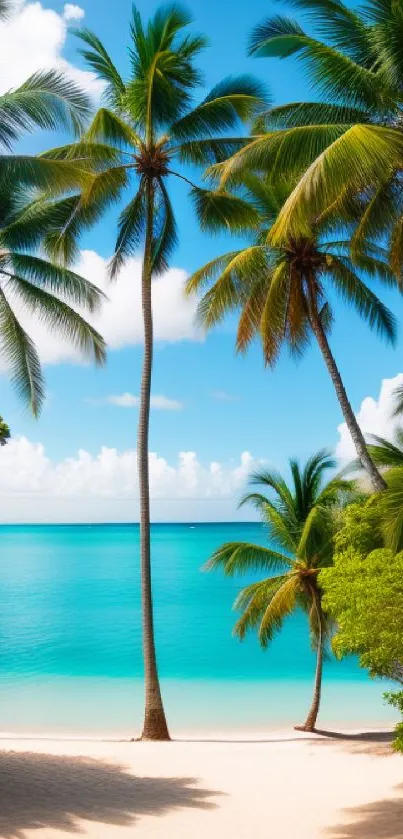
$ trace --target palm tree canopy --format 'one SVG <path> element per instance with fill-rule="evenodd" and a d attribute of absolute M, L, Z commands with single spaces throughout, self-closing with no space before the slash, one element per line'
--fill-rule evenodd
<path fill-rule="evenodd" d="M 0 239 L 2 246 L 0 257 L 0 352 L 10 372 L 12 380 L 20 396 L 29 406 L 35 417 L 39 413 L 44 397 L 44 380 L 40 361 L 36 347 L 23 325 L 24 317 L 36 318 L 61 338 L 67 339 L 87 358 L 98 364 L 103 364 L 106 356 L 105 343 L 101 335 L 85 318 L 81 312 L 93 313 L 98 310 L 105 297 L 98 287 L 66 267 L 51 262 L 39 254 L 32 252 L 30 241 L 19 228 L 18 215 L 15 208 L 15 196 L 11 196 L 7 190 L 3 190 L 0 205 Z M 18 196 L 18 210 L 21 210 L 20 196 Z M 18 247 L 10 244 L 14 240 L 18 241 Z"/>
<path fill-rule="evenodd" d="M 89 98 L 69 77 L 57 70 L 50 69 L 33 74 L 26 82 L 0 96 L 0 234 L 0 353 L 6 363 L 18 392 L 36 416 L 39 412 L 44 396 L 44 382 L 40 361 L 35 345 L 22 324 L 23 311 L 40 320 L 50 329 L 70 341 L 89 358 L 100 364 L 105 361 L 105 345 L 102 337 L 84 318 L 80 311 L 95 312 L 104 297 L 98 288 L 71 270 L 52 263 L 37 252 L 38 234 L 31 235 L 28 219 L 33 229 L 35 223 L 33 207 L 36 203 L 36 190 L 46 188 L 50 193 L 88 182 L 85 167 L 68 161 L 10 153 L 12 146 L 27 130 L 64 128 L 80 134 L 92 110 Z M 0 18 L 4 19 L 13 12 L 14 3 L 1 0 L 0 5 Z"/>
<path fill-rule="evenodd" d="M 281 627 L 285 618 L 298 606 L 308 613 L 313 640 L 317 639 L 320 628 L 322 637 L 329 627 L 327 620 L 321 609 L 321 594 L 317 581 L 318 570 L 331 564 L 333 551 L 333 537 L 336 525 L 335 512 L 347 498 L 354 496 L 354 483 L 336 476 L 325 484 L 324 479 L 327 470 L 334 468 L 335 463 L 327 451 L 320 451 L 308 460 L 302 469 L 295 460 L 290 460 L 291 486 L 279 473 L 265 470 L 251 476 L 251 485 L 260 485 L 271 494 L 253 492 L 246 495 L 240 503 L 252 503 L 266 525 L 271 546 L 267 547 L 244 543 L 226 543 L 213 554 L 206 566 L 208 570 L 222 568 L 227 575 L 244 574 L 261 570 L 265 575 L 264 579 L 246 586 L 241 592 L 235 604 L 242 612 L 234 631 L 242 639 L 251 628 L 257 628 L 260 642 L 265 647 Z"/>
<path fill-rule="evenodd" d="M 293 354 L 298 355 L 304 351 L 311 337 L 310 314 L 314 308 L 318 313 L 324 329 L 328 331 L 332 325 L 331 290 L 353 307 L 382 337 L 393 343 L 396 337 L 396 319 L 367 284 L 375 278 L 387 286 L 397 282 L 384 249 L 367 239 L 351 245 L 355 227 L 351 212 L 342 214 L 337 207 L 322 214 L 310 236 L 289 237 L 275 247 L 271 242 L 271 231 L 293 187 L 293 181 L 275 181 L 248 174 L 243 177 L 243 186 L 247 193 L 251 207 L 259 215 L 259 225 L 255 240 L 240 250 L 230 252 L 213 260 L 192 275 L 187 284 L 187 293 L 205 291 L 198 308 L 199 321 L 207 328 L 214 326 L 232 311 L 240 311 L 236 347 L 243 352 L 255 336 L 260 335 L 266 362 L 272 366 L 276 363 L 282 346 L 285 342 Z"/>
<path fill-rule="evenodd" d="M 111 275 L 115 277 L 124 262 L 139 247 L 144 230 L 147 183 L 152 187 L 154 211 L 153 273 L 163 270 L 177 240 L 176 223 L 167 185 L 169 178 L 177 177 L 188 180 L 183 173 L 188 165 L 205 165 L 224 160 L 247 142 L 241 124 L 252 120 L 267 100 L 263 86 L 250 76 L 227 78 L 212 89 L 199 104 L 194 105 L 194 95 L 202 80 L 195 62 L 206 40 L 187 31 L 192 18 L 179 5 L 160 8 L 145 26 L 135 7 L 130 30 L 130 73 L 128 79 L 123 77 L 104 46 L 94 33 L 82 29 L 76 33 L 83 45 L 82 54 L 87 64 L 105 84 L 104 102 L 80 141 L 72 146 L 56 149 L 45 157 L 51 164 L 85 158 L 94 171 L 91 183 L 59 201 L 45 202 L 40 198 L 31 211 L 39 210 L 40 222 L 34 233 L 32 219 L 28 220 L 31 235 L 38 241 L 42 239 L 48 251 L 64 259 L 72 259 L 76 251 L 78 238 L 82 231 L 95 222 L 107 207 L 123 200 L 129 188 L 131 197 L 119 216 L 117 241 L 111 265 Z M 226 197 L 224 193 L 216 197 L 211 211 L 221 218 L 227 207 Z M 197 212 L 202 191 L 195 188 L 193 192 Z M 246 211 L 243 202 L 238 201 L 238 216 Z"/>
<path fill-rule="evenodd" d="M 255 127 L 260 136 L 216 170 L 222 189 L 239 172 L 249 168 L 270 170 L 273 178 L 285 173 L 298 173 L 299 179 L 283 208 L 271 233 L 273 242 L 278 242 L 291 235 L 310 235 L 312 223 L 326 206 L 353 191 L 366 192 L 368 210 L 363 218 L 363 227 L 356 233 L 371 237 L 380 230 L 387 233 L 392 250 L 391 264 L 402 264 L 403 234 L 400 178 L 403 150 L 403 138 L 400 128 L 402 116 L 402 58 L 403 12 L 401 2 L 370 0 L 356 11 L 338 0 L 294 0 L 293 5 L 302 10 L 317 37 L 307 33 L 296 20 L 279 15 L 272 17 L 255 27 L 250 38 L 250 53 L 257 56 L 286 58 L 294 55 L 305 68 L 310 85 L 318 94 L 318 101 L 293 103 L 273 108 L 260 116 Z"/>

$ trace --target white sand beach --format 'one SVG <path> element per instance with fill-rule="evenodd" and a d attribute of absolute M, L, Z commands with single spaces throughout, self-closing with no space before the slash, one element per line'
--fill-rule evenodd
<path fill-rule="evenodd" d="M 166 744 L 72 740 L 2 739 L 0 745 L 0 836 L 9 839 L 57 839 L 75 832 L 91 839 L 123 839 L 136 836 L 146 839 L 250 839 L 326 839 L 401 839 L 403 831 L 403 758 L 392 752 L 386 734 L 373 734 L 337 739 L 311 737 L 290 733 L 286 736 L 272 733 L 255 740 L 249 737 L 220 741 L 182 740 Z"/>

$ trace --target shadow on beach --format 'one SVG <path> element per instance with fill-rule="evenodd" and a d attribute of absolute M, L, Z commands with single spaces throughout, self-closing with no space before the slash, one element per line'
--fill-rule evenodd
<path fill-rule="evenodd" d="M 4 752 L 0 754 L 0 836 L 4 839 L 24 839 L 26 830 L 49 828 L 80 833 L 79 819 L 119 826 L 130 826 L 139 815 L 149 814 L 160 815 L 170 810 L 180 808 L 196 808 L 209 809 L 217 805 L 206 800 L 219 792 L 196 788 L 192 785 L 198 782 L 193 778 L 156 778 L 138 777 L 128 774 L 124 767 L 83 758 L 50 756 L 41 754 Z"/>
<path fill-rule="evenodd" d="M 367 754 L 373 756 L 386 757 L 394 754 L 391 746 L 394 736 L 394 732 L 390 731 L 370 731 L 358 733 L 337 732 L 324 730 L 317 730 L 316 734 L 318 735 L 313 743 L 324 746 L 327 744 L 339 745 L 345 751 L 356 754 Z"/>
<path fill-rule="evenodd" d="M 403 832 L 403 786 L 399 786 L 396 791 L 402 793 L 393 798 L 371 803 L 344 811 L 347 815 L 352 817 L 353 821 L 347 824 L 335 826 L 327 831 L 328 839 L 401 839 Z"/>

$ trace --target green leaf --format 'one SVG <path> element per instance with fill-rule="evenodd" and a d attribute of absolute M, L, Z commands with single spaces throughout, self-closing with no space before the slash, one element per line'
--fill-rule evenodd
<path fill-rule="evenodd" d="M 242 122 L 250 121 L 262 107 L 267 103 L 268 95 L 260 82 L 250 76 L 228 77 L 214 87 L 200 105 L 172 125 L 171 136 L 174 140 L 190 140 L 213 136 L 221 133 L 225 130 L 236 127 Z"/>
<path fill-rule="evenodd" d="M 118 236 L 115 247 L 115 251 L 111 261 L 109 269 L 111 278 L 116 279 L 120 269 L 128 257 L 133 255 L 139 246 L 145 223 L 145 179 L 143 178 L 140 182 L 138 190 L 135 196 L 124 209 L 119 217 L 118 226 Z"/>
<path fill-rule="evenodd" d="M 99 365 L 104 365 L 106 358 L 105 343 L 101 335 L 79 314 L 63 301 L 38 286 L 33 284 L 21 277 L 14 275 L 8 279 L 6 287 L 12 291 L 34 315 L 52 331 L 65 338 L 85 356 Z"/>
<path fill-rule="evenodd" d="M 0 287 L 0 352 L 11 370 L 11 379 L 19 395 L 27 404 L 36 418 L 39 414 L 44 398 L 44 382 L 39 358 L 33 342 L 21 325 L 13 311 L 2 289 Z"/>
<path fill-rule="evenodd" d="M 89 30 L 81 28 L 76 28 L 71 31 L 89 48 L 80 49 L 79 51 L 93 71 L 96 73 L 97 77 L 105 82 L 107 86 L 104 95 L 106 102 L 113 107 L 120 108 L 125 94 L 125 84 L 108 53 L 100 40 L 96 35 Z"/>
<path fill-rule="evenodd" d="M 214 191 L 193 187 L 191 195 L 201 229 L 215 234 L 224 228 L 233 233 L 237 233 L 256 228 L 259 222 L 259 214 L 251 204 L 237 196 L 221 191 Z"/>
<path fill-rule="evenodd" d="M 168 192 L 165 186 L 163 179 L 159 177 L 158 182 L 158 187 L 161 198 L 161 203 L 157 219 L 157 224 L 159 221 L 159 229 L 155 225 L 152 259 L 152 270 L 153 274 L 157 274 L 167 270 L 169 258 L 177 244 L 178 238 L 175 219 L 173 209 Z"/>
<path fill-rule="evenodd" d="M 205 570 L 215 570 L 221 567 L 227 576 L 232 576 L 235 574 L 244 574 L 252 571 L 261 570 L 264 572 L 293 567 L 293 561 L 286 555 L 273 550 L 249 543 L 230 542 L 223 545 L 215 551 L 206 564 Z"/>
<path fill-rule="evenodd" d="M 14 273 L 25 278 L 35 285 L 53 294 L 60 295 L 72 305 L 83 307 L 91 312 L 97 311 L 106 299 L 106 295 L 95 285 L 75 272 L 64 267 L 59 266 L 37 256 L 14 252 L 10 256 L 10 262 Z"/>

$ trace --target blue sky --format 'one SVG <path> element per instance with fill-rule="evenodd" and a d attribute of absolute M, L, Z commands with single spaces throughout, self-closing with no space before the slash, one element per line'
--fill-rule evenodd
<path fill-rule="evenodd" d="M 244 450 L 282 469 L 291 455 L 304 458 L 322 446 L 334 447 L 339 439 L 337 427 L 343 418 L 319 353 L 314 344 L 297 365 L 285 353 L 274 371 L 264 369 L 258 346 L 253 348 L 244 358 L 234 356 L 234 323 L 229 323 L 203 340 L 159 341 L 156 345 L 153 392 L 182 403 L 181 410 L 153 410 L 149 448 L 175 467 L 179 452 L 196 452 L 199 463 L 220 462 L 225 470 L 235 468 Z M 22 407 L 4 375 L 1 379 L 1 412 L 10 424 L 14 437 L 25 436 L 32 445 L 41 444 L 53 468 L 68 458 L 76 458 L 79 448 L 96 458 L 102 446 L 124 452 L 135 447 L 137 409 L 120 407 L 104 400 L 123 393 L 138 394 L 142 351 L 139 343 L 110 351 L 106 369 L 99 371 L 77 363 L 47 364 L 45 369 L 49 398 L 39 422 L 33 421 Z M 199 60 L 209 88 L 226 75 L 248 72 L 265 81 L 276 103 L 308 98 L 310 92 L 296 62 L 247 58 L 246 39 L 253 25 L 267 15 L 279 11 L 281 6 L 257 0 L 229 5 L 211 0 L 192 0 L 187 5 L 195 15 L 194 29 L 206 33 L 212 45 Z M 366 396 L 378 397 L 381 381 L 395 376 L 401 368 L 401 339 L 395 349 L 386 346 L 342 304 L 337 302 L 336 323 L 330 340 L 355 411 Z M 187 274 L 214 256 L 232 247 L 228 237 L 210 238 L 199 231 L 183 184 L 172 188 L 181 239 L 171 264 Z M 120 0 L 112 6 L 104 0 L 80 0 L 79 5 L 86 16 L 72 23 L 88 25 L 103 40 L 123 74 L 128 65 L 126 49 L 131 2 Z M 111 214 L 82 241 L 82 246 L 107 260 L 112 251 L 115 233 L 115 214 Z M 56 56 L 76 67 L 82 67 L 74 36 L 63 34 L 54 48 Z M 14 504 L 10 516 L 14 519 L 32 516 L 34 489 L 28 480 L 24 497 L 30 497 L 30 508 Z M 23 147 L 31 151 L 59 142 L 59 138 L 38 136 L 24 140 Z M 62 19 L 64 3 L 44 1 L 35 5 L 41 27 L 44 9 L 53 9 Z M 382 291 L 382 296 L 401 321 L 402 302 L 396 293 Z M 160 501 L 157 516 L 181 519 L 181 513 Z M 220 517 L 214 501 L 202 501 L 203 517 Z M 144 15 L 150 14 L 159 4 L 142 0 L 137 6 Z M 223 517 L 234 518 L 233 484 Z M 197 498 L 190 517 L 199 516 Z M 21 3 L 23 13 L 33 4 Z M 133 271 L 133 283 L 138 282 L 138 271 Z M 44 23 L 44 39 L 50 36 Z M 46 515 L 43 504 L 39 517 Z M 88 518 L 94 514 L 88 506 Z M 13 469 L 19 462 L 16 454 Z"/>

